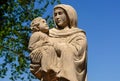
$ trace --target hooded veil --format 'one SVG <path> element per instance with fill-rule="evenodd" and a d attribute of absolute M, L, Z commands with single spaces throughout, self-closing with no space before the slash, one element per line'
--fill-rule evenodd
<path fill-rule="evenodd" d="M 67 14 L 70 21 L 69 22 L 70 26 L 73 27 L 77 27 L 77 14 L 75 10 L 72 6 L 63 4 L 59 4 L 61 5 L 57 5 L 53 8 L 55 9 L 58 8 L 62 8 L 66 13 Z M 54 16 L 54 15 L 53 14 L 53 16 Z"/>

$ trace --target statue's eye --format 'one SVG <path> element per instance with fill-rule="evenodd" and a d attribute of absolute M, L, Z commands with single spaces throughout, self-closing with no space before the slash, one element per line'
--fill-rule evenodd
<path fill-rule="evenodd" d="M 54 16 L 57 16 L 57 13 L 54 13 Z"/>
<path fill-rule="evenodd" d="M 62 15 L 62 12 L 58 12 L 59 15 Z"/>
<path fill-rule="evenodd" d="M 46 21 L 44 20 L 41 21 L 44 23 L 46 23 Z"/>
<path fill-rule="evenodd" d="M 31 25 L 34 25 L 34 22 L 32 22 Z"/>

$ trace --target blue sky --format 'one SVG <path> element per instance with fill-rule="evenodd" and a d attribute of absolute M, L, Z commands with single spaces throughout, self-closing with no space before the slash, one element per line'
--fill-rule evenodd
<path fill-rule="evenodd" d="M 81 28 L 85 30 L 87 34 L 88 44 L 88 81 L 120 81 L 120 35 L 120 1 L 118 0 L 62 0 L 60 1 L 66 4 L 69 4 L 75 8 L 77 12 L 78 16 L 78 27 Z"/>
<path fill-rule="evenodd" d="M 120 81 L 120 35 L 120 0 L 61 0 L 62 3 L 67 4 L 68 4 L 74 7 L 77 12 L 78 16 L 78 27 L 83 29 L 85 30 L 87 34 L 88 46 L 88 81 Z M 54 8 L 51 8 L 49 11 L 50 14 L 52 14 L 52 10 L 50 10 Z M 37 80 L 32 80 L 35 81 L 39 81 Z"/>

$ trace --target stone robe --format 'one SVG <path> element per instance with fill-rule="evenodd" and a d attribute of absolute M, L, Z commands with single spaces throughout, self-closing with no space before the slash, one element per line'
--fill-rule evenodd
<path fill-rule="evenodd" d="M 50 30 L 50 36 L 54 42 L 55 46 L 54 47 L 56 51 L 57 55 L 57 59 L 56 63 L 57 65 L 52 67 L 56 67 L 59 68 L 59 73 L 56 75 L 59 77 L 63 77 L 71 81 L 85 81 L 87 72 L 87 54 L 86 56 L 87 52 L 87 42 L 85 34 L 86 33 L 82 30 L 77 28 L 73 28 L 64 30 L 59 30 L 56 28 L 54 28 Z"/>

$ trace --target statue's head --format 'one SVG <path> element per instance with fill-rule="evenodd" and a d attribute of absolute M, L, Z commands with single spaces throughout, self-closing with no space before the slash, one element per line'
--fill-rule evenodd
<path fill-rule="evenodd" d="M 60 5 L 56 5 L 54 8 L 54 15 L 53 15 L 55 23 L 59 29 L 60 26 L 61 28 L 67 26 L 70 28 L 75 27 L 77 27 L 77 15 L 75 10 L 72 6 L 63 4 L 58 4 Z"/>
<path fill-rule="evenodd" d="M 60 7 L 58 7 L 54 9 L 54 19 L 56 23 L 57 26 L 61 28 L 63 28 L 67 26 L 69 26 L 69 19 L 66 12 L 65 11 L 65 10 Z"/>
<path fill-rule="evenodd" d="M 43 33 L 47 33 L 49 29 L 48 24 L 47 26 L 46 20 L 40 17 L 38 17 L 34 19 L 33 20 L 31 23 L 31 27 L 30 27 L 33 32 L 40 31 L 45 32 Z"/>

